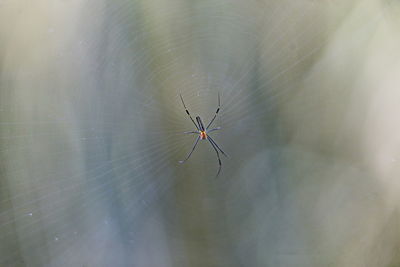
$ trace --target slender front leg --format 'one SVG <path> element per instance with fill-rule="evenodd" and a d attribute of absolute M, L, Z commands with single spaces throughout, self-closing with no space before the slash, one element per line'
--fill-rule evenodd
<path fill-rule="evenodd" d="M 208 137 L 209 141 L 215 145 L 215 147 L 219 149 L 224 156 L 228 157 L 224 152 L 217 144 L 208 134 Z"/>
<path fill-rule="evenodd" d="M 200 136 L 198 136 L 191 151 L 188 155 L 184 160 L 179 161 L 180 164 L 181 162 L 181 164 L 188 160 L 196 147 L 199 140 L 200 140 Z"/>
<path fill-rule="evenodd" d="M 218 177 L 220 173 L 222 165 L 218 150 L 217 149 L 214 145 L 210 140 L 209 138 L 208 140 L 212 146 L 215 151 L 216 152 L 219 164 L 219 167 L 216 177 Z"/>

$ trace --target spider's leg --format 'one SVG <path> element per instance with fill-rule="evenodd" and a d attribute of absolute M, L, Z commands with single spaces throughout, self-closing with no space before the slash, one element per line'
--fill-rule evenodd
<path fill-rule="evenodd" d="M 179 163 L 183 163 L 188 160 L 195 149 L 199 140 L 200 140 L 200 136 L 198 136 L 191 151 L 188 155 L 184 160 L 179 161 Z"/>
<path fill-rule="evenodd" d="M 208 140 L 216 146 L 216 148 L 218 148 L 224 156 L 228 157 L 224 152 L 217 144 L 208 134 L 207 138 L 208 136 Z"/>
<path fill-rule="evenodd" d="M 209 128 L 215 119 L 220 109 L 220 94 L 218 91 L 218 105 L 217 109 L 213 118 L 210 122 L 206 128 L 207 129 Z"/>
<path fill-rule="evenodd" d="M 208 133 L 222 129 L 220 128 L 222 127 L 218 127 L 207 131 L 207 133 Z"/>
<path fill-rule="evenodd" d="M 182 95 L 180 93 L 180 97 L 183 105 L 187 114 L 195 126 L 198 131 L 199 129 L 197 125 L 190 114 L 187 108 L 186 107 L 185 103 L 184 103 Z"/>
<path fill-rule="evenodd" d="M 183 132 L 183 134 L 199 134 L 199 132 L 197 131 L 185 131 L 187 132 Z"/>
<path fill-rule="evenodd" d="M 222 165 L 218 150 L 217 149 L 212 142 L 208 139 L 208 140 L 212 146 L 215 151 L 216 152 L 219 164 L 219 167 L 216 177 L 218 177 L 220 173 Z"/>

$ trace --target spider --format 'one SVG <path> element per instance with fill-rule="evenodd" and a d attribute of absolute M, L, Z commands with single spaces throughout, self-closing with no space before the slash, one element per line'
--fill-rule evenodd
<path fill-rule="evenodd" d="M 210 130 L 208 130 L 209 128 L 212 124 L 217 116 L 217 115 L 220 110 L 220 95 L 218 92 L 218 106 L 214 116 L 208 125 L 205 128 L 200 116 L 196 116 L 197 125 L 196 123 L 189 112 L 184 102 L 183 98 L 181 94 L 180 95 L 181 100 L 186 112 L 190 119 L 196 127 L 197 131 L 192 131 L 184 132 L 184 134 L 196 134 L 198 135 L 196 139 L 192 149 L 185 159 L 180 161 L 179 162 L 179 163 L 183 163 L 187 161 L 190 157 L 195 149 L 200 139 L 201 140 L 208 140 L 211 145 L 215 151 L 217 155 L 219 166 L 219 168 L 216 177 L 218 177 L 220 173 L 222 165 L 219 153 L 219 150 L 224 156 L 228 157 L 227 156 L 224 152 L 210 136 L 209 133 L 216 131 L 221 129 L 221 127 L 217 127 Z"/>

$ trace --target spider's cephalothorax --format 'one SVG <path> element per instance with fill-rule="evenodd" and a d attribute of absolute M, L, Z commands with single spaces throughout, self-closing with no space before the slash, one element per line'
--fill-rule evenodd
<path fill-rule="evenodd" d="M 205 140 L 203 139 L 207 139 L 207 135 L 206 131 L 201 131 L 200 134 L 200 139 Z"/>
<path fill-rule="evenodd" d="M 185 134 L 198 134 L 198 136 L 193 147 L 191 151 L 185 159 L 185 160 L 180 161 L 180 163 L 184 163 L 185 161 L 189 159 L 195 148 L 196 147 L 199 140 L 208 140 L 215 151 L 216 152 L 219 164 L 219 168 L 217 173 L 217 177 L 218 176 L 221 170 L 222 163 L 221 162 L 219 154 L 219 150 L 224 156 L 227 156 L 211 137 L 207 134 L 213 131 L 219 130 L 222 128 L 218 127 L 210 130 L 208 130 L 214 121 L 220 109 L 220 96 L 218 93 L 218 107 L 216 111 L 214 116 L 206 128 L 204 125 L 200 117 L 198 116 L 196 117 L 197 125 L 196 123 L 193 119 L 185 105 L 182 95 L 180 95 L 181 100 L 187 114 L 195 126 L 197 130 L 198 131 L 193 131 L 185 132 Z"/>

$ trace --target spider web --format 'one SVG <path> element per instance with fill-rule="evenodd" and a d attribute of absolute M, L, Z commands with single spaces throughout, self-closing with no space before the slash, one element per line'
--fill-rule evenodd
<path fill-rule="evenodd" d="M 380 175 L 369 169 L 360 169 L 362 150 L 357 155 L 357 131 L 348 129 L 348 124 L 359 121 L 357 103 L 352 117 L 348 115 L 359 93 L 356 89 L 358 69 L 369 65 L 364 55 L 383 46 L 375 43 L 380 33 L 392 30 L 390 23 L 397 23 L 398 3 L 373 1 L 177 1 L 38 1 L 35 5 L 22 1 L 0 1 L 0 266 L 324 266 L 328 264 L 344 266 L 353 260 L 360 266 L 373 256 L 342 256 L 346 247 L 358 247 L 347 236 L 359 221 L 342 219 L 354 211 L 365 222 L 353 236 L 354 240 L 366 229 L 391 229 L 377 235 L 367 234 L 367 243 L 389 244 L 377 254 L 381 260 L 391 259 L 393 264 L 399 261 L 394 252 L 399 246 L 396 229 L 398 216 L 389 216 L 383 221 L 370 219 L 383 207 L 372 198 L 386 194 L 374 177 Z M 193 118 L 199 114 L 207 126 L 217 108 L 219 92 L 221 96 L 221 110 L 213 125 L 223 128 L 210 135 L 230 157 L 222 157 L 222 174 L 215 180 L 219 162 L 209 142 L 201 141 L 186 164 L 178 164 L 192 148 L 195 136 L 181 134 L 194 129 L 179 99 L 181 93 Z M 351 206 L 345 206 L 334 199 L 338 195 Z M 330 75 L 343 78 L 334 82 Z M 399 40 L 389 35 L 388 42 Z M 390 175 L 398 175 L 398 167 Z M 377 267 L 388 262 L 376 262 Z M 391 160 L 396 161 L 397 150 Z"/>

